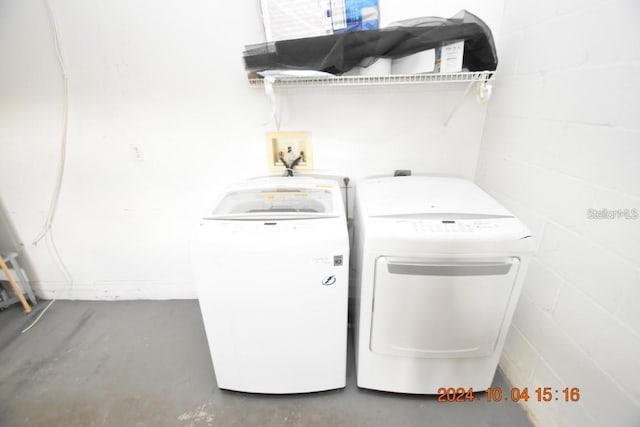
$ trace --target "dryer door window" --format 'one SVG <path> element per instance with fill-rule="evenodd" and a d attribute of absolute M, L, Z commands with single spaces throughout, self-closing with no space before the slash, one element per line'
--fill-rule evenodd
<path fill-rule="evenodd" d="M 500 258 L 476 260 L 452 260 L 379 257 L 376 261 L 372 325 L 370 347 L 373 352 L 401 356 L 436 358 L 467 357 L 482 357 L 491 354 L 495 349 L 515 282 L 519 265 L 518 258 Z"/>

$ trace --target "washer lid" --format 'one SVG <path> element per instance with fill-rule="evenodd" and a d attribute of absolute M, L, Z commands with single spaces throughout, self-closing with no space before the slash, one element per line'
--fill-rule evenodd
<path fill-rule="evenodd" d="M 511 213 L 476 185 L 464 179 L 443 177 L 410 176 L 406 177 L 392 177 L 368 180 L 363 182 L 358 189 L 359 195 L 370 217 L 393 216 L 447 217 L 451 219 L 478 218 L 513 217 Z"/>
<path fill-rule="evenodd" d="M 329 187 L 321 185 L 292 185 L 262 185 L 254 187 L 237 188 L 226 193 L 213 211 L 204 219 L 228 219 L 249 220 L 272 219 L 302 219 L 335 217 L 339 216 L 334 198 L 334 191 Z"/>

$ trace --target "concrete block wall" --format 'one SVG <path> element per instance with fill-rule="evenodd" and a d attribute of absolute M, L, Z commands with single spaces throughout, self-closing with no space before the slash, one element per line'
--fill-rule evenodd
<path fill-rule="evenodd" d="M 526 404 L 538 424 L 544 426 L 635 426 L 640 425 L 640 220 L 640 44 L 640 3 L 631 0 L 574 2 L 569 0 L 533 2 L 507 0 L 503 19 L 499 70 L 488 110 L 475 181 L 528 223 L 537 238 L 539 249 L 530 267 L 500 365 L 515 387 L 528 387 L 530 398 Z M 536 387 L 551 387 L 554 396 L 551 402 L 537 402 Z M 563 388 L 580 388 L 579 402 L 564 402 Z M 615 211 L 613 219 L 590 219 L 590 209 Z"/>

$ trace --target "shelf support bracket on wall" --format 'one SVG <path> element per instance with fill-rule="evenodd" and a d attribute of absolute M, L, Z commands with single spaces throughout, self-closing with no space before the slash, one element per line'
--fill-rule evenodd
<path fill-rule="evenodd" d="M 277 130 L 280 130 L 281 111 L 275 91 L 275 87 L 330 86 L 393 85 L 436 83 L 468 83 L 463 95 L 449 113 L 444 121 L 444 126 L 448 126 L 450 121 L 458 110 L 475 84 L 476 101 L 480 104 L 487 102 L 491 95 L 492 86 L 489 82 L 495 71 L 475 71 L 468 72 L 437 74 L 386 75 L 376 76 L 335 76 L 326 74 L 320 75 L 305 75 L 297 76 L 293 75 L 269 74 L 263 73 L 263 78 L 249 78 L 249 84 L 255 87 L 263 86 L 265 92 L 271 103 L 272 111 L 271 118 L 274 122 Z"/>
<path fill-rule="evenodd" d="M 264 76 L 264 87 L 265 93 L 270 101 L 272 110 L 271 118 L 276 126 L 276 130 L 280 132 L 280 117 L 277 99 L 275 92 L 274 85 L 276 82 L 276 78 L 273 76 Z"/>
<path fill-rule="evenodd" d="M 479 105 L 487 102 L 491 96 L 492 88 L 488 81 L 491 75 L 489 72 L 483 72 L 480 79 L 477 81 L 473 81 L 468 84 L 461 98 L 452 109 L 448 116 L 444 121 L 444 127 L 448 126 L 449 122 L 460 107 L 464 100 L 475 85 L 476 89 L 476 100 Z"/>

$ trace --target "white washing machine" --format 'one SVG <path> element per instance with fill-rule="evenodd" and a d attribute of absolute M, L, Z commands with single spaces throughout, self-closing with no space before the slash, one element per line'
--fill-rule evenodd
<path fill-rule="evenodd" d="M 529 257 L 533 250 L 533 240 L 527 228 L 508 211 L 473 183 L 455 178 L 407 176 L 363 180 L 357 187 L 352 254 L 352 266 L 357 383 L 359 387 L 402 393 L 438 394 L 440 388 L 460 387 L 482 391 L 490 387 L 521 288 Z"/>
<path fill-rule="evenodd" d="M 335 181 L 301 177 L 270 177 L 248 181 L 230 188 L 220 199 L 215 209 L 201 221 L 191 234 L 191 257 L 201 310 L 218 386 L 223 389 L 261 393 L 301 393 L 345 387 L 347 326 L 349 242 L 341 190 Z"/>

